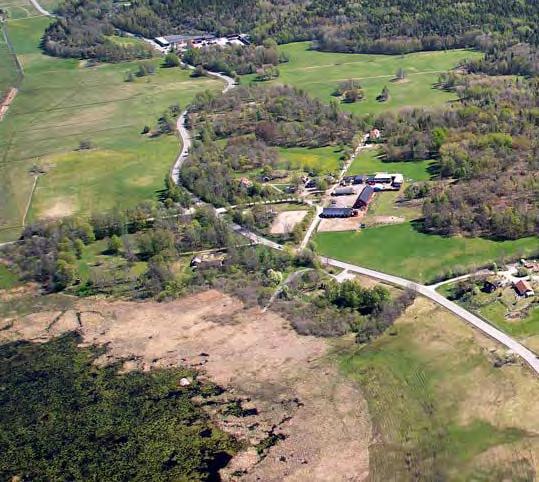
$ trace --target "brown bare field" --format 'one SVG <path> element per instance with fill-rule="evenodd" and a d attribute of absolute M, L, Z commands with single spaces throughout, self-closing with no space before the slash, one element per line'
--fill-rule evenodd
<path fill-rule="evenodd" d="M 317 231 L 320 232 L 329 232 L 348 231 L 357 230 L 362 221 L 363 216 L 364 212 L 360 211 L 358 216 L 347 218 L 330 218 L 322 219 L 319 224 Z"/>
<path fill-rule="evenodd" d="M 270 229 L 270 234 L 286 234 L 291 232 L 297 224 L 301 222 L 304 219 L 308 212 L 307 210 L 298 210 L 296 211 L 283 211 L 278 214 L 274 220 Z"/>
<path fill-rule="evenodd" d="M 239 473 L 243 475 L 242 480 L 287 481 L 362 481 L 368 476 L 371 427 L 364 398 L 354 382 L 340 374 L 336 365 L 327 355 L 329 346 L 324 339 L 297 335 L 283 318 L 272 312 L 260 313 L 259 309 L 245 309 L 239 300 L 212 290 L 167 303 L 93 300 L 72 300 L 74 305 L 56 309 L 53 304 L 46 310 L 21 316 L 12 313 L 0 323 L 0 342 L 22 339 L 42 342 L 67 331 L 76 330 L 81 334 L 84 345 L 96 344 L 106 346 L 108 351 L 97 360 L 101 365 L 123 360 L 123 371 L 187 365 L 198 369 L 201 374 L 225 388 L 224 397 L 233 396 L 242 400 L 242 406 L 256 408 L 256 413 L 245 416 L 222 415 L 214 403 L 206 408 L 220 426 L 246 442 L 246 450 L 235 458 L 223 473 L 224 480 L 234 480 Z"/>

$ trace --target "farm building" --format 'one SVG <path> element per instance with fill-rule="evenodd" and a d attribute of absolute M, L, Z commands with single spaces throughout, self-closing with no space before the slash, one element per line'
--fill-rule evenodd
<path fill-rule="evenodd" d="M 218 268 L 222 267 L 225 259 L 226 255 L 222 253 L 214 254 L 213 252 L 208 254 L 202 254 L 198 256 L 193 257 L 191 261 L 190 266 L 194 269 L 205 269 Z"/>
<path fill-rule="evenodd" d="M 514 286 L 515 290 L 519 296 L 523 296 L 527 297 L 532 296 L 534 295 L 534 291 L 531 286 L 527 281 L 523 280 L 519 280 L 518 282 L 514 283 Z"/>
<path fill-rule="evenodd" d="M 333 196 L 341 196 L 357 194 L 354 188 L 350 186 L 346 187 L 343 187 L 337 188 L 330 194 Z"/>
<path fill-rule="evenodd" d="M 350 208 L 346 208 L 331 207 L 327 208 L 324 208 L 319 217 L 326 218 L 347 218 L 357 216 L 358 213 L 356 209 Z"/>
<path fill-rule="evenodd" d="M 353 207 L 357 209 L 362 209 L 367 208 L 371 201 L 375 191 L 373 187 L 367 184 L 363 189 L 354 203 Z"/>
<path fill-rule="evenodd" d="M 385 173 L 376 173 L 372 179 L 373 183 L 378 184 L 391 184 L 393 180 L 393 178 L 391 174 Z"/>
<path fill-rule="evenodd" d="M 229 45 L 247 45 L 250 43 L 247 36 L 243 34 L 235 34 L 222 37 L 217 37 L 211 34 L 207 34 L 203 35 L 169 35 L 155 38 L 154 41 L 162 47 L 169 48 L 176 50 L 183 50 L 190 47 L 197 48 L 208 46 L 217 45 L 223 47 Z"/>
<path fill-rule="evenodd" d="M 398 173 L 392 175 L 392 186 L 396 188 L 400 188 L 402 185 L 404 181 L 403 175 Z"/>

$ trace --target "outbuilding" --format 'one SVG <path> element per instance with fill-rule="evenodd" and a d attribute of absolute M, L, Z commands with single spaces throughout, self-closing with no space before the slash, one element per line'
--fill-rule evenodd
<path fill-rule="evenodd" d="M 331 207 L 323 209 L 320 215 L 321 218 L 347 218 L 357 216 L 358 212 L 352 208 L 346 208 Z"/>
<path fill-rule="evenodd" d="M 350 186 L 346 186 L 348 187 L 343 187 L 337 188 L 330 194 L 333 196 L 341 196 L 357 194 L 354 188 Z"/>
<path fill-rule="evenodd" d="M 363 189 L 354 203 L 353 207 L 357 209 L 362 208 L 367 208 L 371 201 L 375 191 L 373 187 L 367 184 Z"/>
<path fill-rule="evenodd" d="M 515 290 L 519 296 L 523 296 L 527 297 L 534 296 L 534 291 L 529 283 L 525 280 L 518 280 L 520 281 L 514 283 L 514 286 Z"/>

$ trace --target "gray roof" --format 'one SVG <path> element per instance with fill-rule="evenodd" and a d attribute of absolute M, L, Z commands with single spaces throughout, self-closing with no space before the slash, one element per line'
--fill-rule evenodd
<path fill-rule="evenodd" d="M 374 192 L 374 188 L 370 185 L 366 185 L 360 194 L 357 199 L 357 202 L 361 202 L 367 205 L 370 201 Z"/>

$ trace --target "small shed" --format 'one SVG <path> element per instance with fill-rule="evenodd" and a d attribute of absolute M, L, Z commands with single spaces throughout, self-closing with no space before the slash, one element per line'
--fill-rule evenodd
<path fill-rule="evenodd" d="M 534 291 L 529 283 L 525 280 L 518 280 L 520 281 L 514 283 L 514 288 L 518 295 L 527 297 L 534 296 Z"/>
<path fill-rule="evenodd" d="M 222 253 L 209 253 L 199 255 L 192 258 L 190 265 L 193 269 L 204 269 L 219 268 L 223 266 L 226 254 Z"/>

